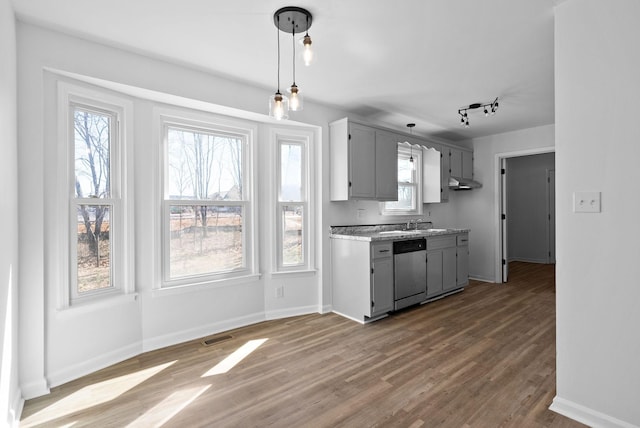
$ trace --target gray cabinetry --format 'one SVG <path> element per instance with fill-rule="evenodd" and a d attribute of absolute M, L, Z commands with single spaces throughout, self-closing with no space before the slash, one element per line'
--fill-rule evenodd
<path fill-rule="evenodd" d="M 371 265 L 371 308 L 370 317 L 375 317 L 386 313 L 393 310 L 394 300 L 393 289 L 394 291 L 394 269 L 392 253 L 392 242 L 385 242 L 383 243 L 375 243 L 371 244 L 371 254 L 372 258 Z"/>
<path fill-rule="evenodd" d="M 375 131 L 375 199 L 382 201 L 394 201 L 398 199 L 398 183 L 397 179 L 398 175 L 397 163 L 397 158 L 398 154 L 397 150 L 398 142 L 403 138 L 399 135 L 383 131 Z"/>
<path fill-rule="evenodd" d="M 450 173 L 450 147 L 443 146 L 441 150 L 441 202 L 446 202 L 449 198 L 449 186 L 448 188 Z"/>
<path fill-rule="evenodd" d="M 397 199 L 397 138 L 394 134 L 378 130 L 366 125 L 352 122 L 346 118 L 330 123 L 331 186 L 330 190 L 331 200 L 335 201 L 355 199 L 367 199 L 384 201 Z"/>
<path fill-rule="evenodd" d="M 467 149 L 462 149 L 450 148 L 450 176 L 458 178 L 473 179 L 473 152 Z"/>
<path fill-rule="evenodd" d="M 375 168 L 375 130 L 356 124 L 349 124 L 348 146 L 349 178 L 349 196 L 352 198 L 375 198 L 375 187 L 376 183 Z"/>
<path fill-rule="evenodd" d="M 332 282 L 333 308 L 334 312 L 359 322 L 364 322 L 383 315 L 393 310 L 393 260 L 392 241 L 374 242 L 344 239 L 331 239 Z"/>
<path fill-rule="evenodd" d="M 462 287 L 468 284 L 468 234 L 427 237 L 427 299 Z"/>
<path fill-rule="evenodd" d="M 457 260 L 456 259 L 457 270 L 456 274 L 457 278 L 456 282 L 458 287 L 466 286 L 468 283 L 468 273 L 469 255 L 468 234 L 464 233 L 457 236 L 457 246 L 456 250 Z"/>
<path fill-rule="evenodd" d="M 427 297 L 429 298 L 450 290 L 456 288 L 456 235 L 445 235 L 447 236 L 427 237 Z"/>

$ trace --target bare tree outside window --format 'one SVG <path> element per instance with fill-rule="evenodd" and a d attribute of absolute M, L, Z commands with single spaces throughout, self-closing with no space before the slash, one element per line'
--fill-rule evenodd
<path fill-rule="evenodd" d="M 196 130 L 167 127 L 167 174 L 168 198 L 171 202 L 169 209 L 169 277 L 173 279 L 187 276 L 213 274 L 243 268 L 245 264 L 243 252 L 243 226 L 244 222 L 243 193 L 243 153 L 244 141 L 242 137 Z"/>
<path fill-rule="evenodd" d="M 76 249 L 77 255 L 77 285 L 79 293 L 111 286 L 111 243 L 109 237 L 110 222 L 111 172 L 112 115 L 83 108 L 75 107 L 73 111 L 75 174 L 75 199 L 77 206 L 77 217 L 78 221 Z"/>

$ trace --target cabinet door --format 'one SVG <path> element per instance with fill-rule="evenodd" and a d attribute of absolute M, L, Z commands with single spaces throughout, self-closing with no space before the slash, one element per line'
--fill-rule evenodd
<path fill-rule="evenodd" d="M 351 198 L 375 199 L 375 186 L 376 182 L 375 173 L 375 131 L 374 129 L 356 124 L 350 124 L 349 129 L 349 194 Z"/>
<path fill-rule="evenodd" d="M 451 171 L 450 175 L 458 178 L 462 177 L 462 150 L 451 148 L 450 151 L 450 171 Z"/>
<path fill-rule="evenodd" d="M 457 282 L 456 278 L 457 274 L 457 269 L 456 256 L 457 250 L 455 246 L 451 248 L 447 248 L 442 250 L 443 258 L 442 266 L 443 276 L 443 291 L 445 291 L 456 288 Z"/>
<path fill-rule="evenodd" d="M 375 191 L 376 199 L 382 201 L 397 201 L 398 195 L 397 144 L 400 137 L 388 132 L 376 131 L 375 136 L 375 183 L 376 189 Z"/>
<path fill-rule="evenodd" d="M 443 146 L 441 152 L 441 201 L 448 201 L 449 195 L 449 190 L 450 164 L 450 148 Z"/>
<path fill-rule="evenodd" d="M 473 179 L 473 152 L 462 151 L 462 177 L 468 179 Z"/>
<path fill-rule="evenodd" d="M 371 316 L 375 316 L 386 313 L 393 310 L 394 303 L 393 296 L 393 258 L 383 258 L 372 260 L 371 291 Z"/>
<path fill-rule="evenodd" d="M 463 286 L 468 284 L 468 265 L 469 255 L 468 246 L 458 246 L 457 249 L 457 286 Z"/>
<path fill-rule="evenodd" d="M 443 287 L 443 253 L 440 249 L 436 251 L 431 251 L 427 253 L 427 297 L 431 297 L 442 293 Z"/>

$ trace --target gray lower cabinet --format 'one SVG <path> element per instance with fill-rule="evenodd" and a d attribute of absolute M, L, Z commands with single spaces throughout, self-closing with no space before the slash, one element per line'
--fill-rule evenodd
<path fill-rule="evenodd" d="M 393 246 L 392 241 L 371 242 L 367 241 L 331 238 L 332 279 L 333 310 L 337 313 L 360 322 L 364 322 L 383 315 L 393 310 Z"/>
<path fill-rule="evenodd" d="M 462 285 L 458 280 L 459 274 L 468 270 L 468 250 L 466 258 L 458 257 L 457 237 L 461 235 L 447 235 L 445 236 L 427 237 L 427 298 L 431 298 L 458 288 Z"/>
<path fill-rule="evenodd" d="M 371 267 L 371 311 L 370 316 L 375 317 L 384 314 L 393 310 L 394 306 L 394 260 L 392 254 L 392 243 L 388 242 L 371 244 L 371 252 L 372 258 Z"/>
<path fill-rule="evenodd" d="M 394 273 L 393 240 L 373 241 L 350 239 L 331 238 L 332 290 L 332 304 L 334 312 L 359 322 L 365 322 L 382 317 L 394 310 Z M 427 300 L 460 289 L 468 284 L 468 233 L 426 237 L 427 257 Z"/>
<path fill-rule="evenodd" d="M 456 247 L 457 258 L 456 262 L 457 268 L 456 277 L 457 275 L 457 286 L 460 287 L 468 285 L 469 279 L 469 253 L 468 234 L 463 234 L 457 235 L 457 249 Z"/>

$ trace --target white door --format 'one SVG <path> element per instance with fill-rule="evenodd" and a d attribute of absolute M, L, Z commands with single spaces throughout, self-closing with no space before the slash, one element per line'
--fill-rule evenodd
<path fill-rule="evenodd" d="M 506 183 L 507 167 L 507 158 L 501 158 L 500 166 L 501 170 L 500 190 L 501 200 L 500 206 L 501 208 L 500 217 L 502 248 L 501 254 L 502 270 L 502 282 L 506 283 L 508 279 L 508 268 L 507 223 L 506 217 L 507 209 L 507 187 Z"/>
<path fill-rule="evenodd" d="M 548 188 L 547 194 L 548 194 L 548 229 L 549 245 L 548 243 L 549 251 L 548 253 L 549 257 L 548 263 L 555 263 L 555 170 L 548 170 L 547 184 Z"/>

